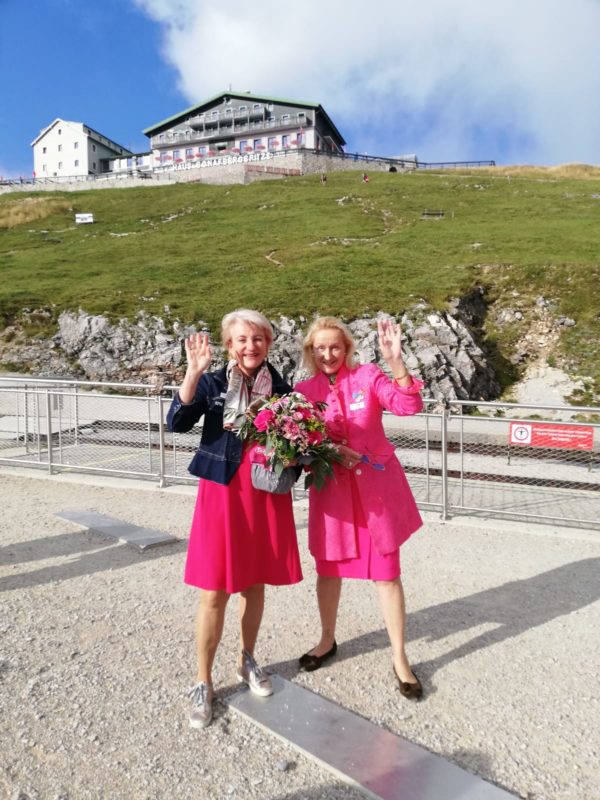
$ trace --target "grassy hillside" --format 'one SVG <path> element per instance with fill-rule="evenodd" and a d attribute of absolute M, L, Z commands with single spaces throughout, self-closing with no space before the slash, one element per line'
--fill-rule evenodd
<path fill-rule="evenodd" d="M 381 309 L 397 314 L 422 299 L 441 309 L 451 296 L 462 295 L 475 285 L 483 285 L 496 313 L 501 306 L 527 308 L 541 295 L 551 302 L 551 314 L 572 317 L 578 324 L 563 331 L 556 358 L 574 372 L 600 378 L 598 334 L 600 238 L 600 170 L 562 170 L 499 169 L 468 172 L 390 174 L 372 173 L 368 184 L 361 183 L 360 173 L 333 173 L 325 186 L 314 176 L 231 187 L 183 184 L 161 187 L 24 196 L 12 194 L 0 196 L 0 316 L 7 322 L 23 308 L 54 307 L 54 314 L 65 308 L 132 317 L 140 308 L 160 315 L 167 304 L 172 314 L 187 322 L 202 320 L 214 325 L 224 312 L 238 306 L 256 306 L 270 315 L 308 316 L 323 311 L 350 317 Z M 527 320 L 499 328 L 492 313 L 485 330 L 491 347 L 508 357 Z M 94 212 L 95 225 L 74 226 L 74 212 Z M 421 220 L 424 209 L 445 211 L 442 220 Z"/>

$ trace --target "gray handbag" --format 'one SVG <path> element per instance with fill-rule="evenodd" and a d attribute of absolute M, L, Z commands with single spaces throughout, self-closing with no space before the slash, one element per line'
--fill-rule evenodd
<path fill-rule="evenodd" d="M 274 470 L 270 469 L 259 463 L 253 463 L 251 466 L 251 478 L 254 488 L 264 491 L 277 494 L 285 494 L 289 492 L 295 484 L 297 477 L 296 470 L 292 467 L 284 468 L 279 475 Z"/>

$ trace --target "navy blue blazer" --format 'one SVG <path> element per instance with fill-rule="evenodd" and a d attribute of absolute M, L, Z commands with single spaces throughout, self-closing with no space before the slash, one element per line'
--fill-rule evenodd
<path fill-rule="evenodd" d="M 193 401 L 188 404 L 182 404 L 178 392 L 173 399 L 167 415 L 167 426 L 171 432 L 187 432 L 204 416 L 200 445 L 187 470 L 193 475 L 225 485 L 229 483 L 237 470 L 241 461 L 243 442 L 236 433 L 223 429 L 223 416 L 225 395 L 227 390 L 226 367 L 217 371 L 205 373 L 200 378 Z M 267 364 L 273 382 L 272 395 L 281 395 L 291 392 L 292 388 L 269 362 Z"/>

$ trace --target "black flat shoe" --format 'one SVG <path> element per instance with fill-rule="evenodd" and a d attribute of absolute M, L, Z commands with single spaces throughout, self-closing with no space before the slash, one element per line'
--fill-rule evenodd
<path fill-rule="evenodd" d="M 308 653 L 305 654 L 300 657 L 299 662 L 300 668 L 304 671 L 313 671 L 319 669 L 324 663 L 335 655 L 337 651 L 337 644 L 334 639 L 333 647 L 327 652 L 320 656 Z"/>
<path fill-rule="evenodd" d="M 405 682 L 400 679 L 394 667 L 394 674 L 398 682 L 401 695 L 406 698 L 412 700 L 420 700 L 423 695 L 423 689 L 421 683 L 415 673 L 414 674 L 417 682 Z"/>

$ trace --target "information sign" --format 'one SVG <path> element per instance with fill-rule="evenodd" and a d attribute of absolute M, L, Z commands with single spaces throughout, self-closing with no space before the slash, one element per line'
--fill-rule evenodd
<path fill-rule="evenodd" d="M 594 428 L 590 426 L 574 425 L 564 425 L 553 423 L 525 422 L 510 422 L 509 444 L 514 445 L 582 450 L 592 450 L 593 444 Z"/>

